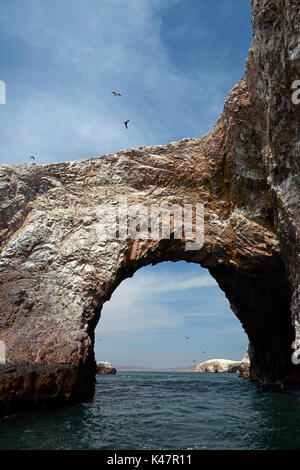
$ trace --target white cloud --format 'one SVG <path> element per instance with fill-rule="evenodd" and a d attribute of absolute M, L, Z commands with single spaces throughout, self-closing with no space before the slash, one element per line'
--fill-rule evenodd
<path fill-rule="evenodd" d="M 191 317 L 210 317 L 222 314 L 222 306 L 215 302 L 214 307 L 203 307 L 199 301 L 199 288 L 213 288 L 212 295 L 217 287 L 215 280 L 210 275 L 194 276 L 184 276 L 175 271 L 174 275 L 159 272 L 139 271 L 133 278 L 123 281 L 113 294 L 111 300 L 104 305 L 101 319 L 98 326 L 100 336 L 107 333 L 118 332 L 148 331 L 165 328 L 169 330 L 183 328 L 187 319 Z M 179 301 L 185 305 L 184 312 L 178 305 Z"/>
<path fill-rule="evenodd" d="M 131 289 L 135 290 L 136 293 L 141 292 L 159 293 L 185 290 L 206 287 L 216 287 L 217 285 L 216 281 L 208 274 L 200 276 L 195 276 L 187 277 L 178 273 L 171 276 L 167 273 L 152 273 L 148 271 L 142 274 L 141 272 L 134 276 L 134 282 L 130 280 L 127 280 L 122 283 L 119 288 L 119 295 L 127 295 L 128 286 L 131 285 Z"/>

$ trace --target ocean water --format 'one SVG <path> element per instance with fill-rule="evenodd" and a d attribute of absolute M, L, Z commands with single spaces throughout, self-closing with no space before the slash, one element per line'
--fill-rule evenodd
<path fill-rule="evenodd" d="M 115 375 L 98 376 L 95 396 L 92 401 L 68 409 L 21 414 L 0 420 L 0 449 L 104 449 L 108 450 L 177 449 L 300 449 L 300 392 L 279 393 L 263 391 L 256 385 L 237 378 L 235 374 L 217 374 L 134 372 L 119 372 Z"/>

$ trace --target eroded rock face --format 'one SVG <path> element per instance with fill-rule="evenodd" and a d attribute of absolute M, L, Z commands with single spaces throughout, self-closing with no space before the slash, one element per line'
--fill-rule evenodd
<path fill-rule="evenodd" d="M 299 237 L 299 139 L 300 107 L 291 102 L 292 82 L 300 76 L 299 29 L 300 21 L 298 0 L 252 0 L 254 39 L 246 65 L 245 75 L 229 95 L 221 117 L 212 131 L 201 139 L 187 139 L 164 146 L 142 147 L 83 161 L 48 165 L 0 166 L 0 340 L 5 341 L 8 364 L 26 363 L 32 368 L 63 364 L 72 369 L 75 378 L 72 387 L 68 387 L 69 400 L 85 399 L 78 394 L 84 373 L 86 389 L 92 390 L 94 386 L 95 363 L 94 356 L 94 329 L 98 321 L 103 303 L 108 300 L 119 283 L 142 266 L 167 260 L 195 262 L 208 269 L 228 298 L 234 312 L 240 320 L 250 340 L 251 379 L 263 382 L 281 382 L 285 388 L 300 388 L 300 367 L 291 362 L 291 342 L 300 338 Z M 99 236 L 98 206 L 108 203 L 116 206 L 118 197 L 126 195 L 129 205 L 139 203 L 149 208 L 151 204 L 166 204 L 203 203 L 205 210 L 205 240 L 202 249 L 187 252 L 184 240 L 102 240 Z M 56 380 L 49 375 L 49 383 L 43 389 L 44 396 Z"/>
<path fill-rule="evenodd" d="M 223 359 L 212 359 L 199 364 L 198 364 L 196 368 L 196 372 L 201 373 L 233 373 L 238 371 L 241 364 L 241 361 L 235 361 Z"/>
<path fill-rule="evenodd" d="M 197 365 L 196 372 L 201 373 L 237 373 L 239 378 L 250 378 L 250 358 L 248 352 L 247 352 L 241 361 L 236 361 L 224 359 L 214 359 L 208 360 Z"/>
<path fill-rule="evenodd" d="M 103 361 L 101 362 L 97 362 L 96 371 L 97 374 L 116 374 L 117 371 L 115 367 L 111 365 L 108 361 Z"/>
<path fill-rule="evenodd" d="M 28 409 L 56 407 L 75 404 L 80 401 L 85 401 L 93 397 L 93 389 L 90 385 L 91 380 L 86 375 L 86 369 L 80 370 L 66 364 L 33 364 L 19 363 L 12 366 L 8 366 L 0 365 L 0 416 L 21 411 Z"/>
<path fill-rule="evenodd" d="M 250 377 L 250 358 L 248 353 L 247 353 L 242 360 L 238 369 L 238 377 L 240 378 L 249 379 Z"/>

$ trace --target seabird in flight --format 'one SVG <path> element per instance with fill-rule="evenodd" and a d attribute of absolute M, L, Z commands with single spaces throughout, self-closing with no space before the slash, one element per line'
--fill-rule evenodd
<path fill-rule="evenodd" d="M 128 129 L 128 126 L 129 120 L 128 120 L 124 122 L 125 128 Z"/>
<path fill-rule="evenodd" d="M 185 337 L 186 339 L 190 339 L 190 337 L 186 336 Z"/>
<path fill-rule="evenodd" d="M 30 156 L 30 160 L 31 158 L 34 162 L 35 161 L 35 157 L 34 156 Z"/>
<path fill-rule="evenodd" d="M 112 90 L 112 94 L 115 96 L 122 96 L 120 93 L 113 91 Z"/>

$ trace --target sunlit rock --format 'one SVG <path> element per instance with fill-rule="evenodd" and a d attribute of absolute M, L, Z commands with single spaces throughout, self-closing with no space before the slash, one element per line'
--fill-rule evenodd
<path fill-rule="evenodd" d="M 96 373 L 99 374 L 116 374 L 117 370 L 114 366 L 113 366 L 107 361 L 103 361 L 101 362 L 97 362 Z"/>
<path fill-rule="evenodd" d="M 20 380 L 16 380 L 16 373 L 0 373 L 0 401 L 4 410 L 9 400 L 10 409 L 19 406 L 24 387 L 24 374 L 18 365 L 26 362 L 26 368 L 33 371 L 36 385 L 28 387 L 22 406 L 75 403 L 93 393 L 95 377 L 94 330 L 99 319 L 103 303 L 108 300 L 120 282 L 141 267 L 152 263 L 183 260 L 197 263 L 208 269 L 226 295 L 233 311 L 241 322 L 249 338 L 250 376 L 253 381 L 281 383 L 283 389 L 300 388 L 300 364 L 291 361 L 291 356 L 298 357 L 291 345 L 300 338 L 299 172 L 299 150 L 300 106 L 292 102 L 292 83 L 299 78 L 299 6 L 297 0 L 284 1 L 252 0 L 254 40 L 249 52 L 244 76 L 228 95 L 222 115 L 213 130 L 201 139 L 186 139 L 163 146 L 141 147 L 82 161 L 45 165 L 0 165 L 0 339 L 5 345 L 6 361 L 20 370 Z M 204 204 L 205 233 L 203 247 L 187 251 L 186 239 L 178 240 L 172 231 L 171 238 L 143 239 L 103 238 L 99 209 L 108 203 L 110 216 L 118 212 L 118 202 L 126 196 L 129 207 L 141 203 L 148 211 L 152 205 L 169 204 Z M 109 226 L 119 235 L 123 230 L 118 216 Z M 41 399 L 36 401 L 36 389 Z M 68 370 L 61 372 L 61 364 Z"/>
<path fill-rule="evenodd" d="M 196 372 L 203 373 L 232 373 L 237 372 L 241 363 L 242 362 L 223 359 L 212 359 L 201 363 L 197 365 L 196 370 Z"/>
<path fill-rule="evenodd" d="M 241 362 L 239 367 L 238 370 L 238 377 L 240 378 L 249 379 L 250 377 L 250 358 L 248 353 L 246 353 L 246 354 Z"/>

